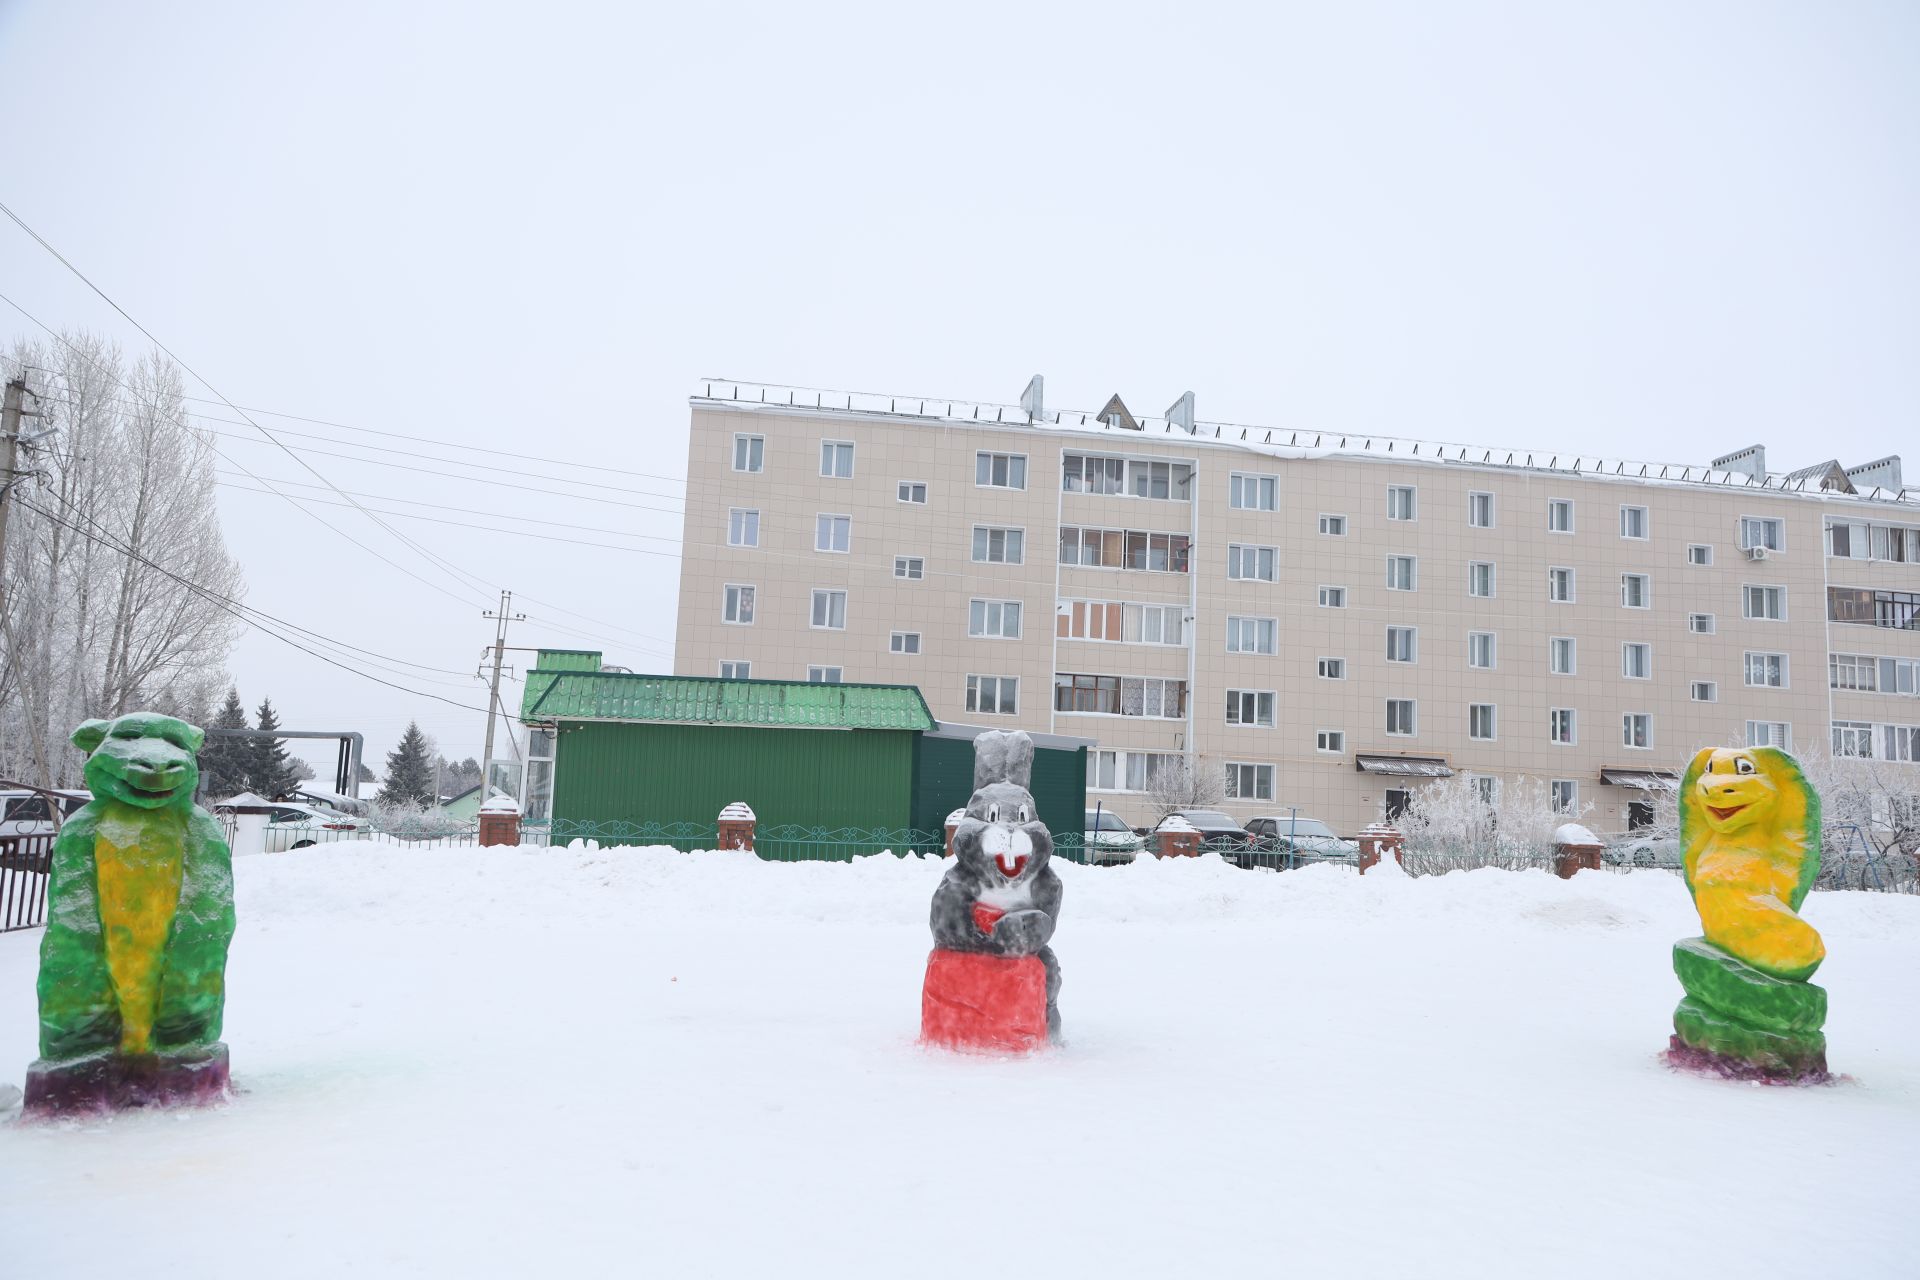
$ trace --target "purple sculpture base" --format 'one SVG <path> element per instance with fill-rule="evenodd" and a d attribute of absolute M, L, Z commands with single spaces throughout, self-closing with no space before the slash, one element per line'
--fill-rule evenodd
<path fill-rule="evenodd" d="M 1701 1075 L 1773 1085 L 1821 1085 L 1833 1083 L 1837 1078 L 1826 1070 L 1823 1055 L 1814 1069 L 1795 1073 L 1766 1069 L 1736 1058 L 1688 1045 L 1677 1034 L 1670 1036 L 1670 1047 L 1660 1056 L 1670 1067 Z"/>
<path fill-rule="evenodd" d="M 101 1054 L 60 1062 L 37 1061 L 28 1069 L 23 1113 L 27 1118 L 106 1113 L 138 1107 L 205 1105 L 225 1099 L 229 1092 L 229 1054 L 224 1042 L 187 1055 L 139 1055 Z"/>

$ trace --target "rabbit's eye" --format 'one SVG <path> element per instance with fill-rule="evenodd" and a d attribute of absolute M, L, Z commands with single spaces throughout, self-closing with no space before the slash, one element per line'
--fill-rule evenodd
<path fill-rule="evenodd" d="M 1030 821 L 1030 816 L 1028 808 L 1023 805 L 1019 807 L 1018 814 L 1019 821 L 1024 824 Z"/>
<path fill-rule="evenodd" d="M 987 815 L 987 820 L 991 823 L 997 823 L 999 820 L 999 806 L 996 804 L 989 807 Z"/>
<path fill-rule="evenodd" d="M 1757 771 L 1753 761 L 1745 758 L 1739 758 L 1735 760 L 1736 772 L 1740 774 L 1753 774 Z"/>

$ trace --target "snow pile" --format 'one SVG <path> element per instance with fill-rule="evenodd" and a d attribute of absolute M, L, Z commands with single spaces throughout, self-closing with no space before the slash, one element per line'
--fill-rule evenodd
<path fill-rule="evenodd" d="M 1554 830 L 1553 840 L 1556 845 L 1576 845 L 1597 846 L 1602 844 L 1599 838 L 1585 826 L 1575 823 L 1567 823 L 1559 826 Z"/>
<path fill-rule="evenodd" d="M 227 1029 L 243 1098 L 213 1112 L 130 1116 L 74 1127 L 0 1127 L 0 1201 L 21 1228 L 6 1234 L 8 1274 L 571 1276 L 642 1270 L 665 1275 L 1074 1275 L 1527 1276 L 1903 1276 L 1919 1244 L 1920 1038 L 1908 977 L 1920 964 L 1920 898 L 1816 892 L 1803 912 L 1827 937 L 1832 1064 L 1856 1080 L 1828 1089 L 1762 1089 L 1671 1074 L 1657 1062 L 1678 993 L 1670 944 L 1699 930 L 1684 887 L 1671 873 L 1467 872 L 1416 879 L 1328 864 L 1282 874 L 1239 871 L 1212 855 L 1101 869 L 1054 863 L 1067 888 L 1058 935 L 1066 1046 L 1026 1060 L 956 1057 L 916 1046 L 929 895 L 945 864 L 935 856 L 781 865 L 741 852 L 684 854 L 662 849 L 409 849 L 359 842 L 250 859 L 240 867 Z M 18 1083 L 33 1053 L 36 932 L 0 935 L 0 1083 Z M 1757 1183 L 1772 1176 L 1799 1207 L 1788 1230 Z"/>

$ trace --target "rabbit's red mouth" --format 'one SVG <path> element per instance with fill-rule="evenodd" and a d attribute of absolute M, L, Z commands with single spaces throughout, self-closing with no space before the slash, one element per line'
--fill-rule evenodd
<path fill-rule="evenodd" d="M 1001 874 L 1008 880 L 1018 878 L 1024 871 L 1028 862 L 1028 855 L 998 854 L 994 859 Z"/>

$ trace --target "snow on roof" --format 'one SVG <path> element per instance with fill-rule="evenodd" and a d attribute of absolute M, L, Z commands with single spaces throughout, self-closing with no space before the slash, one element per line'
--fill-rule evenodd
<path fill-rule="evenodd" d="M 1554 833 L 1554 842 L 1558 845 L 1598 845 L 1602 842 L 1587 828 L 1577 823 L 1566 823 L 1557 827 Z"/>
<path fill-rule="evenodd" d="M 725 806 L 718 815 L 719 821 L 756 821 L 756 815 L 746 802 L 732 802 Z"/>
<path fill-rule="evenodd" d="M 1827 499 L 1859 499 L 1920 507 L 1920 489 L 1874 487 L 1864 493 L 1848 494 L 1822 490 L 1814 477 L 1793 478 L 1777 472 L 1757 476 L 1695 464 L 1632 461 L 1594 455 L 1468 445 L 1390 436 L 1288 429 L 1201 421 L 1191 431 L 1164 418 L 1140 417 L 1138 431 L 1123 431 L 1126 440 L 1168 434 L 1231 446 L 1270 456 L 1299 459 L 1336 456 L 1539 471 L 1658 484 L 1707 485 Z M 1113 436 L 1120 431 L 1101 420 L 1095 411 L 1045 410 L 1038 421 L 1020 405 L 822 389 L 724 379 L 702 379 L 691 399 L 737 409 L 766 409 L 921 419 L 948 424 L 1005 425 Z"/>
<path fill-rule="evenodd" d="M 514 798 L 501 791 L 495 790 L 480 808 L 480 812 L 493 813 L 520 813 L 520 806 Z"/>

